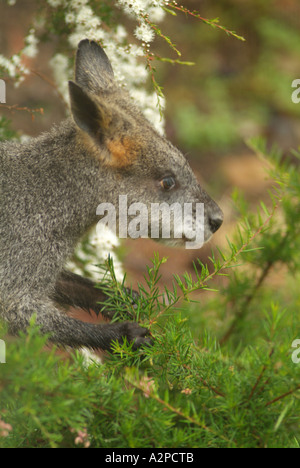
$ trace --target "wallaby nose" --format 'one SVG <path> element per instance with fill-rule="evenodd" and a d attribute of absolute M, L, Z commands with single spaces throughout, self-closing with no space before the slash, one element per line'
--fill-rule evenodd
<path fill-rule="evenodd" d="M 221 210 L 219 209 L 217 213 L 211 214 L 209 217 L 209 225 L 212 233 L 215 233 L 221 226 L 223 222 L 223 214 Z"/>

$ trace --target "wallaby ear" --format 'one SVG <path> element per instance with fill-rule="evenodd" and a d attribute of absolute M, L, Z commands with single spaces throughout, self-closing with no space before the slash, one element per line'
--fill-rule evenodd
<path fill-rule="evenodd" d="M 104 51 L 96 42 L 85 39 L 79 43 L 76 56 L 75 75 L 75 81 L 84 89 L 92 93 L 96 94 L 100 91 L 106 90 L 114 84 L 114 75 L 112 67 L 108 58 Z"/>
<path fill-rule="evenodd" d="M 105 105 L 101 105 L 100 102 L 95 102 L 82 88 L 72 81 L 69 81 L 69 91 L 72 115 L 78 127 L 87 133 L 97 141 L 101 142 L 109 126 L 111 120 L 111 116 Z"/>

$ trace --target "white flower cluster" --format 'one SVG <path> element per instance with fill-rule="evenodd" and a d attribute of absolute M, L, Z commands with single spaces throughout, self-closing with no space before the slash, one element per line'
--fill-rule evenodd
<path fill-rule="evenodd" d="M 0 54 L 0 65 L 7 73 L 9 77 L 15 79 L 15 86 L 19 86 L 22 81 L 24 81 L 26 75 L 30 74 L 30 70 L 26 67 L 22 61 L 22 56 L 25 55 L 28 57 L 32 58 L 36 56 L 38 52 L 37 46 L 38 40 L 35 36 L 35 30 L 32 28 L 29 32 L 28 36 L 25 39 L 25 47 L 21 50 L 19 54 L 15 54 L 9 59 Z M 13 5 L 13 2 L 8 4 Z"/>
<path fill-rule="evenodd" d="M 53 7 L 55 8 L 59 6 L 63 6 L 65 2 L 64 0 L 48 0 L 48 4 Z"/>
<path fill-rule="evenodd" d="M 93 10 L 89 4 L 89 0 L 47 0 L 48 5 L 52 8 L 62 8 L 66 9 L 65 18 L 66 24 L 73 26 L 73 30 L 68 39 L 71 46 L 76 49 L 79 42 L 85 38 L 101 42 L 105 48 L 110 59 L 114 70 L 116 79 L 127 88 L 140 105 L 142 110 L 160 133 L 164 133 L 164 122 L 161 117 L 156 95 L 149 95 L 141 86 L 147 81 L 148 73 L 144 65 L 139 60 L 144 54 L 143 47 L 133 44 L 127 44 L 126 40 L 128 36 L 126 29 L 120 24 L 114 31 L 102 26 L 101 19 L 94 14 Z M 135 37 L 141 41 L 143 46 L 152 42 L 155 36 L 154 31 L 144 19 L 148 17 L 150 21 L 160 22 L 165 16 L 163 6 L 168 4 L 168 0 L 116 0 L 117 5 L 123 9 L 125 13 L 135 17 L 139 23 L 134 32 Z M 25 39 L 25 46 L 19 54 L 15 54 L 9 59 L 0 54 L 0 67 L 4 68 L 10 77 L 15 79 L 16 86 L 22 82 L 29 71 L 22 61 L 22 55 L 32 58 L 36 57 L 38 50 L 38 41 L 33 27 Z M 67 82 L 72 76 L 67 57 L 59 54 L 52 59 L 51 63 L 58 88 L 67 103 L 69 98 Z M 160 110 L 164 107 L 164 100 L 160 97 Z M 17 0 L 7 0 L 9 5 L 14 5 Z"/>
<path fill-rule="evenodd" d="M 66 24 L 73 26 L 73 30 L 68 39 L 71 46 L 76 49 L 79 42 L 85 38 L 97 41 L 102 43 L 111 61 L 115 74 L 116 80 L 126 87 L 136 100 L 147 117 L 160 133 L 164 133 L 164 122 L 160 114 L 157 104 L 157 97 L 155 93 L 149 95 L 141 86 L 148 80 L 148 73 L 144 65 L 139 60 L 144 54 L 143 47 L 133 44 L 126 44 L 128 34 L 123 25 L 119 25 L 115 30 L 103 27 L 101 19 L 93 11 L 88 0 L 47 0 L 51 7 L 64 6 L 66 10 L 65 17 Z M 127 13 L 132 11 L 140 23 L 135 30 L 135 36 L 143 42 L 148 44 L 154 39 L 155 33 L 140 15 L 145 14 L 153 20 L 159 21 L 163 19 L 165 13 L 162 7 L 167 2 L 163 0 L 118 0 L 117 4 Z M 52 60 L 52 64 L 57 85 L 66 102 L 68 101 L 68 92 L 66 84 L 71 75 L 67 65 L 67 59 L 63 60 L 61 54 Z M 162 98 L 160 98 L 160 107 L 164 106 Z"/>
<path fill-rule="evenodd" d="M 135 29 L 134 33 L 137 38 L 138 39 L 148 44 L 154 40 L 155 34 L 153 30 L 146 22 L 142 23 Z"/>
<path fill-rule="evenodd" d="M 138 20 L 139 24 L 136 28 L 134 32 L 135 37 L 143 42 L 147 44 L 151 43 L 154 39 L 155 35 L 154 31 L 148 23 L 149 22 L 157 23 L 163 20 L 165 15 L 163 8 L 168 2 L 164 0 L 118 0 L 119 5 L 129 16 L 133 17 Z"/>
<path fill-rule="evenodd" d="M 4 69 L 8 73 L 9 77 L 15 78 L 17 75 L 18 66 L 20 62 L 20 58 L 19 55 L 15 55 L 8 59 L 2 55 L 0 55 L 0 67 Z M 19 62 L 18 64 L 16 63 Z"/>
<path fill-rule="evenodd" d="M 116 277 L 120 281 L 122 281 L 124 276 L 122 265 L 120 261 L 115 253 L 115 249 L 120 246 L 120 242 L 113 232 L 108 229 L 108 227 L 100 223 L 96 230 L 93 230 L 90 236 L 87 249 L 83 250 L 82 245 L 78 247 L 75 254 L 77 260 L 80 264 L 80 268 L 73 260 L 68 263 L 68 268 L 78 274 L 82 274 L 82 270 L 96 281 L 100 279 L 101 273 L 100 269 L 95 265 L 100 264 L 104 264 L 109 255 L 112 258 Z"/>
<path fill-rule="evenodd" d="M 137 17 L 135 18 L 140 19 L 141 15 L 147 15 L 151 21 L 156 22 L 160 22 L 164 17 L 165 13 L 162 7 L 166 5 L 168 2 L 164 0 L 118 0 L 119 6 L 123 9 L 125 13 L 132 17 Z"/>
<path fill-rule="evenodd" d="M 72 79 L 72 72 L 71 72 L 68 58 L 65 55 L 58 53 L 51 59 L 50 64 L 53 70 L 54 77 L 58 91 L 63 98 L 67 106 L 69 103 L 68 80 Z"/>
<path fill-rule="evenodd" d="M 37 55 L 38 51 L 38 50 L 37 46 L 39 41 L 38 40 L 35 35 L 35 29 L 31 28 L 28 35 L 25 39 L 25 46 L 23 50 L 22 51 L 22 55 L 26 55 L 28 57 L 33 58 Z"/>

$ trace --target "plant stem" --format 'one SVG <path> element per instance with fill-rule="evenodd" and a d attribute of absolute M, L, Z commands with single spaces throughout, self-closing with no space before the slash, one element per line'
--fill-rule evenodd
<path fill-rule="evenodd" d="M 278 401 L 295 392 L 299 390 L 300 390 L 300 385 L 297 386 L 297 387 L 279 396 L 265 404 L 266 407 L 269 406 L 274 403 Z"/>

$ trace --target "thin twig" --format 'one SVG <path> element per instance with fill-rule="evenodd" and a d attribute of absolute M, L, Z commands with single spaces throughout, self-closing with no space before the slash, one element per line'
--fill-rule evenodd
<path fill-rule="evenodd" d="M 12 112 L 15 111 L 25 111 L 33 115 L 35 113 L 39 113 L 43 115 L 44 111 L 44 109 L 42 108 L 31 109 L 27 107 L 21 107 L 16 104 L 14 105 L 0 104 L 0 109 L 3 108 L 7 109 Z"/>
<path fill-rule="evenodd" d="M 240 36 L 233 31 L 229 30 L 223 26 L 217 23 L 217 20 L 210 20 L 201 16 L 200 15 L 197 11 L 195 11 L 191 12 L 188 8 L 181 6 L 180 7 L 175 4 L 171 3 L 167 6 L 177 10 L 194 17 L 211 26 L 215 28 L 215 27 L 223 31 L 228 35 L 230 35 L 244 42 L 247 40 L 244 37 Z"/>
<path fill-rule="evenodd" d="M 216 436 L 221 438 L 227 442 L 232 442 L 224 436 L 216 432 L 204 424 L 187 415 L 182 412 L 177 408 L 174 407 L 167 402 L 162 399 L 154 394 L 153 392 L 149 392 L 147 396 L 153 399 L 172 412 L 183 418 L 187 420 L 191 423 L 196 425 Z M 127 377 L 126 379 L 131 385 L 140 390 L 144 393 L 144 389 L 143 386 L 138 384 L 139 383 L 134 382 Z"/>
<path fill-rule="evenodd" d="M 47 83 L 48 84 L 56 91 L 60 99 L 64 102 L 65 102 L 64 96 L 62 94 L 58 89 L 58 88 L 55 83 L 42 73 L 36 70 L 32 69 L 31 68 L 31 73 L 37 76 Z"/>
<path fill-rule="evenodd" d="M 299 390 L 300 390 L 300 385 L 297 386 L 297 387 L 281 395 L 265 404 L 266 407 L 271 405 L 272 404 L 278 401 L 295 392 Z"/>
<path fill-rule="evenodd" d="M 255 391 L 258 386 L 258 385 L 262 378 L 267 368 L 267 365 L 264 365 L 261 372 L 256 381 L 252 389 L 248 398 L 248 400 L 251 400 Z M 269 354 L 269 358 L 271 358 L 271 357 L 274 352 L 274 348 L 272 348 Z"/>
<path fill-rule="evenodd" d="M 276 255 L 274 255 L 272 260 L 269 260 L 266 264 L 259 277 L 251 293 L 245 299 L 243 303 L 240 307 L 240 310 L 236 313 L 232 323 L 227 331 L 224 335 L 219 341 L 222 346 L 229 338 L 232 334 L 235 329 L 238 322 L 242 318 L 246 315 L 247 311 L 257 292 L 260 288 L 266 279 L 270 272 L 272 268 L 277 261 Z M 288 233 L 282 239 L 276 250 L 276 251 L 281 251 L 283 246 L 288 240 Z"/>
<path fill-rule="evenodd" d="M 0 104 L 0 109 L 3 108 L 4 108 L 10 111 L 10 112 L 19 111 L 25 111 L 31 114 L 31 118 L 33 122 L 35 118 L 35 113 L 39 113 L 42 115 L 44 114 L 44 110 L 43 108 L 31 109 L 27 107 L 21 107 L 17 105 L 14 105 Z"/>
<path fill-rule="evenodd" d="M 214 387 L 211 386 L 206 380 L 199 376 L 200 379 L 204 386 L 206 387 L 217 395 L 223 397 L 227 396 L 226 395 Z"/>

